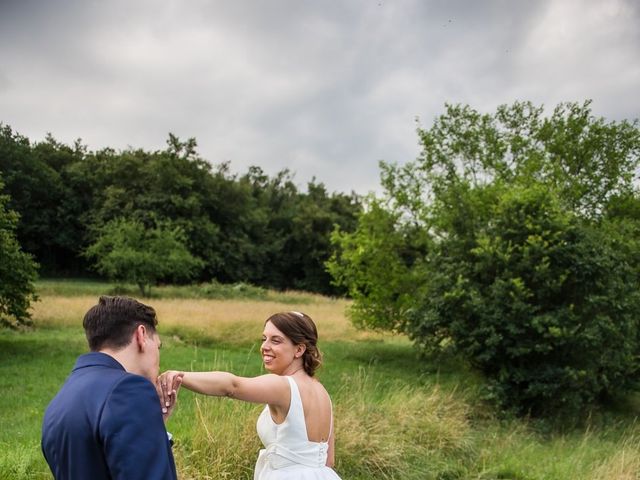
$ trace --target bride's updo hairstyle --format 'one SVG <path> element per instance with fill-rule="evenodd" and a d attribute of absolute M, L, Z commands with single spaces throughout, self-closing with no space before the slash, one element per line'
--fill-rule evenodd
<path fill-rule="evenodd" d="M 265 323 L 270 322 L 296 345 L 304 344 L 306 348 L 302 358 L 304 371 L 310 376 L 314 376 L 316 369 L 322 364 L 322 355 L 317 346 L 318 335 L 316 326 L 310 317 L 303 313 L 293 311 L 277 313 L 268 318 Z"/>

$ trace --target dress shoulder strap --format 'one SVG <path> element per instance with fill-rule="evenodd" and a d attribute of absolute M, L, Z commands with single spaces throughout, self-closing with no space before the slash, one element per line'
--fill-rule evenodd
<path fill-rule="evenodd" d="M 290 406 L 289 410 L 291 413 L 292 409 L 298 412 L 304 416 L 302 401 L 299 389 L 295 380 L 290 376 L 286 376 L 289 382 L 291 394 Z"/>

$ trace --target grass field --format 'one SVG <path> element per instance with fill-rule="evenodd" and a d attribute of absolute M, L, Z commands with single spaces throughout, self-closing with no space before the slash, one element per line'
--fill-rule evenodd
<path fill-rule="evenodd" d="M 381 479 L 574 480 L 640 480 L 640 438 L 639 409 L 632 402 L 614 411 L 598 412 L 581 428 L 561 431 L 548 423 L 503 418 L 479 399 L 480 379 L 454 359 L 419 360 L 409 342 L 405 338 L 358 331 L 344 317 L 346 301 L 293 293 L 259 292 L 259 298 L 246 297 L 247 291 L 226 292 L 227 299 L 206 298 L 197 291 L 156 289 L 154 298 L 146 301 L 158 310 L 163 343 L 161 369 L 226 369 L 245 376 L 262 373 L 258 348 L 264 318 L 278 310 L 305 310 L 317 322 L 325 363 L 318 375 L 333 397 L 336 421 L 336 469 L 344 479 Z M 51 478 L 39 448 L 40 426 L 45 407 L 69 373 L 77 356 L 87 351 L 80 320 L 99 294 L 112 291 L 111 285 L 85 282 L 42 282 L 38 284 L 41 300 L 34 305 L 34 329 L 27 331 L 0 330 L 0 479 Z M 259 446 L 254 427 L 261 406 L 245 404 L 237 401 L 199 396 L 182 390 L 179 406 L 167 425 L 176 440 L 174 451 L 181 479 L 250 479 Z"/>

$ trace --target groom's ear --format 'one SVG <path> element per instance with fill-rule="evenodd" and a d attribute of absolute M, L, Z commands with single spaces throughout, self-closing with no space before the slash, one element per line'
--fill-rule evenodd
<path fill-rule="evenodd" d="M 143 351 L 146 346 L 147 338 L 145 325 L 140 324 L 135 329 L 132 341 L 136 342 L 139 351 Z"/>

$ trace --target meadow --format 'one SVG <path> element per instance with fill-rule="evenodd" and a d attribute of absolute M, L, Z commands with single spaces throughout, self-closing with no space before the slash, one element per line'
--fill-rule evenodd
<path fill-rule="evenodd" d="M 481 379 L 456 358 L 420 358 L 406 337 L 356 330 L 344 315 L 349 301 L 292 292 L 276 293 L 241 285 L 236 287 L 212 286 L 197 289 L 166 287 L 154 289 L 153 297 L 144 301 L 157 309 L 163 343 L 161 369 L 222 369 L 249 376 L 262 373 L 258 349 L 264 318 L 279 310 L 302 310 L 317 322 L 325 362 L 318 375 L 332 395 L 335 413 L 336 443 L 336 470 L 345 480 L 384 479 L 419 480 L 439 479 L 516 480 L 640 480 L 640 409 L 636 398 L 590 415 L 577 427 L 560 426 L 548 421 L 513 418 L 499 413 L 481 399 Z M 82 315 L 96 301 L 98 294 L 114 292 L 114 286 L 97 282 L 45 281 L 38 282 L 39 301 L 33 305 L 34 326 L 24 331 L 0 329 L 0 479 L 33 479 L 52 478 L 40 451 L 40 426 L 44 409 L 71 370 L 77 356 L 87 351 L 81 324 Z M 166 425 L 176 440 L 174 451 L 180 479 L 250 479 L 259 445 L 254 426 L 261 407 L 223 398 L 200 396 L 181 390 L 178 407 Z M 135 296 L 136 290 L 119 292 Z"/>

